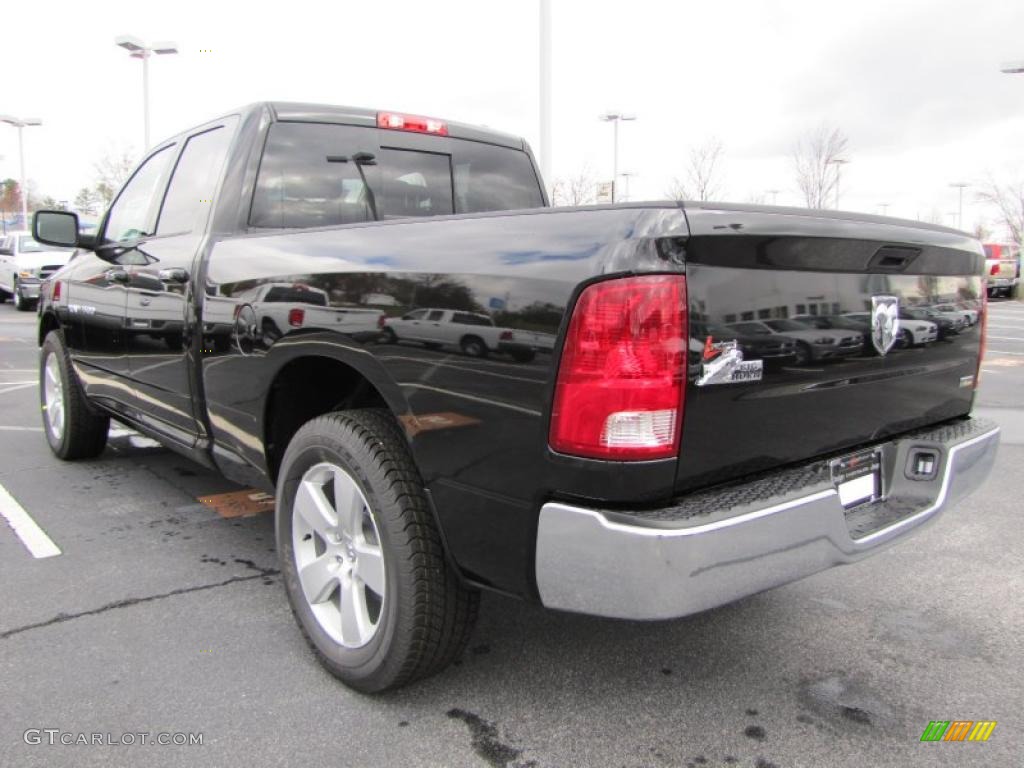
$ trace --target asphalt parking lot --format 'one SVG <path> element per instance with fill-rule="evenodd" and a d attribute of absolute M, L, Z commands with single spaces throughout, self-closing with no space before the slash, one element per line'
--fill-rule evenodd
<path fill-rule="evenodd" d="M 1024 525 L 1020 524 L 1024 446 L 1024 302 L 996 301 L 990 305 L 989 340 L 977 410 L 1004 425 L 1002 450 L 989 485 L 912 540 L 868 560 L 686 619 L 646 624 L 559 614 L 485 594 L 480 621 L 463 661 L 438 677 L 393 694 L 370 698 L 351 692 L 321 670 L 294 625 L 277 573 L 270 512 L 238 516 L 227 495 L 245 491 L 126 430 L 118 430 L 100 460 L 65 465 L 51 456 L 42 434 L 37 407 L 35 317 L 0 304 L 0 485 L 21 504 L 60 550 L 57 556 L 36 559 L 6 525 L 0 525 L 0 766 L 305 764 L 348 766 L 758 766 L 1019 765 L 1023 736 Z M 46 728 L 65 734 L 202 734 L 202 745 L 48 745 Z M 921 734 L 931 720 L 990 720 L 999 722 L 987 743 L 920 743 Z M 25 743 L 29 729 L 41 731 L 40 744 Z"/>

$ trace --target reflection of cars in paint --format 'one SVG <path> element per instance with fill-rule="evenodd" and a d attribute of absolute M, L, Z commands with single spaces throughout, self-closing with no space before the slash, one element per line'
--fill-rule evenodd
<path fill-rule="evenodd" d="M 13 231 L 0 238 L 0 302 L 12 296 L 16 308 L 22 311 L 28 311 L 34 308 L 39 296 L 40 285 L 69 261 L 75 249 L 46 246 L 36 241 L 28 231 Z"/>
<path fill-rule="evenodd" d="M 271 343 L 282 337 L 288 329 L 324 329 L 365 339 L 374 338 L 378 335 L 383 324 L 384 313 L 376 309 L 331 306 L 327 291 L 300 283 L 267 283 L 238 295 L 238 300 L 253 307 L 257 318 L 257 328 L 267 342 Z"/>
<path fill-rule="evenodd" d="M 774 334 L 788 336 L 796 341 L 796 363 L 844 358 L 862 352 L 864 342 L 861 334 L 845 330 L 818 329 L 798 321 L 785 319 L 750 321 L 728 324 L 731 328 L 748 335 L 764 335 Z"/>
<path fill-rule="evenodd" d="M 497 327 L 488 315 L 467 311 L 424 308 L 412 311 L 399 318 L 387 318 L 384 323 L 384 334 L 390 341 L 413 341 L 422 343 L 429 348 L 440 348 L 444 346 L 456 346 L 465 354 L 471 357 L 484 357 L 493 352 L 509 354 L 516 362 L 530 362 L 538 350 L 547 349 L 542 334 L 526 331 Z"/>
<path fill-rule="evenodd" d="M 958 315 L 963 318 L 967 326 L 972 326 L 977 323 L 979 314 L 976 309 L 968 308 L 949 303 L 937 304 L 932 306 L 933 309 L 947 316 L 954 315 Z"/>
<path fill-rule="evenodd" d="M 691 335 L 691 348 L 702 354 L 709 337 L 712 343 L 735 341 L 745 361 L 762 359 L 767 366 L 788 364 L 795 361 L 797 341 L 793 338 L 777 334 L 748 334 L 730 326 L 712 323 L 695 323 Z"/>
<path fill-rule="evenodd" d="M 985 259 L 985 282 L 989 297 L 1004 296 L 1012 296 L 1020 281 L 1021 259 L 1020 249 L 1015 246 L 1002 244 L 984 244 Z"/>
<path fill-rule="evenodd" d="M 901 314 L 901 319 L 895 347 L 920 346 L 936 341 L 939 337 L 939 328 L 935 322 L 920 319 L 905 317 Z M 839 323 L 844 321 L 858 326 L 865 335 L 866 351 L 875 352 L 871 337 L 871 315 L 867 312 L 852 312 L 836 317 L 825 318 L 829 321 Z"/>
<path fill-rule="evenodd" d="M 759 364 L 742 367 L 737 348 L 724 348 L 702 387 L 684 363 L 693 322 L 757 311 L 766 296 L 776 317 L 821 294 L 849 297 L 849 306 L 872 306 L 874 286 L 914 304 L 929 301 L 930 275 L 953 295 L 979 295 L 981 245 L 942 227 L 887 221 L 884 241 L 915 249 L 910 273 L 858 257 L 878 250 L 878 221 L 856 214 L 703 203 L 651 203 L 543 210 L 546 196 L 523 140 L 445 121 L 348 108 L 272 103 L 244 108 L 155 145 L 118 195 L 97 236 L 77 235 L 67 212 L 37 212 L 35 226 L 54 244 L 80 247 L 80 255 L 43 286 L 39 318 L 42 435 L 56 456 L 71 461 L 101 454 L 112 418 L 241 483 L 275 492 L 275 547 L 292 612 L 327 670 L 364 693 L 394 688 L 438 672 L 464 652 L 483 587 L 563 610 L 630 619 L 664 619 L 693 614 L 866 556 L 903 538 L 981 485 L 995 460 L 998 428 L 970 415 L 981 354 L 979 334 L 909 355 L 863 358 L 841 369 L 807 366 L 798 375 L 757 378 Z M 459 325 L 500 334 L 523 323 L 560 334 L 557 351 L 520 366 L 406 351 L 325 329 L 292 332 L 264 350 L 253 305 L 238 298 L 258 284 L 291 283 L 299 276 L 346 298 L 380 292 L 423 307 L 481 306 L 490 296 L 513 295 L 520 312 L 504 311 L 499 328 L 478 318 Z M 150 319 L 138 273 L 176 284 L 162 296 L 179 304 L 188 342 L 179 350 L 123 333 L 124 318 Z M 201 347 L 199 328 L 220 329 L 233 321 L 231 343 Z M 309 311 L 326 310 L 315 303 L 265 302 Z M 841 332 L 796 326 L 813 339 Z M 864 268 L 847 272 L 852 253 Z"/>
<path fill-rule="evenodd" d="M 937 340 L 946 340 L 950 337 L 959 334 L 965 323 L 963 316 L 954 316 L 940 313 L 925 307 L 901 307 L 899 311 L 899 317 L 901 321 L 914 320 L 929 321 L 937 326 Z"/>

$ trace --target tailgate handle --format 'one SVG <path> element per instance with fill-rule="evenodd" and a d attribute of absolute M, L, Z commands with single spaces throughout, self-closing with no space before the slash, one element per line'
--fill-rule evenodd
<path fill-rule="evenodd" d="M 889 271 L 900 271 L 906 269 L 921 253 L 920 249 L 911 247 L 897 246 L 883 246 L 873 256 L 868 266 L 868 270 Z"/>

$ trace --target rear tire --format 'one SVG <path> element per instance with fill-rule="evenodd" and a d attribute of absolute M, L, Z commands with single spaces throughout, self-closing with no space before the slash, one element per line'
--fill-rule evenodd
<path fill-rule="evenodd" d="M 313 419 L 298 430 L 286 450 L 279 475 L 275 521 L 277 545 L 286 591 L 299 626 L 322 666 L 349 686 L 366 693 L 397 688 L 445 669 L 464 650 L 477 615 L 479 592 L 464 587 L 447 561 L 418 473 L 394 420 L 385 410 L 368 409 L 332 413 Z"/>
<path fill-rule="evenodd" d="M 460 347 L 464 354 L 470 357 L 483 358 L 487 356 L 488 350 L 486 345 L 483 340 L 476 336 L 465 336 L 460 343 Z"/>
<path fill-rule="evenodd" d="M 106 444 L 110 419 L 96 412 L 88 403 L 70 361 L 69 355 L 59 330 L 48 333 L 41 350 L 40 365 L 40 399 L 44 433 L 51 449 L 55 455 L 64 460 L 92 458 L 102 453 Z"/>

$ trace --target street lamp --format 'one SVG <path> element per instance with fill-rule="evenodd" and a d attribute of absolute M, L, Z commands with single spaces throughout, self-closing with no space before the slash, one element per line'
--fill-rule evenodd
<path fill-rule="evenodd" d="M 890 204 L 886 202 L 887 203 L 879 203 L 879 206 L 881 210 L 881 214 L 882 216 L 886 216 L 887 214 L 887 210 L 890 205 Z"/>
<path fill-rule="evenodd" d="M 23 127 L 38 126 L 42 124 L 41 120 L 37 118 L 18 118 L 8 115 L 0 115 L 0 121 L 10 124 L 18 129 L 19 158 L 20 162 L 20 185 L 22 222 L 23 226 L 28 227 L 27 218 L 27 193 L 28 195 L 25 167 L 23 141 Z"/>
<path fill-rule="evenodd" d="M 629 188 L 629 179 L 638 175 L 635 171 L 623 171 L 621 175 L 624 181 L 623 202 L 629 201 L 630 197 Z"/>
<path fill-rule="evenodd" d="M 839 210 L 840 190 L 840 172 L 842 166 L 849 163 L 849 160 L 841 158 L 836 158 L 827 161 L 827 164 L 836 166 L 836 176 L 835 199 L 835 208 Z"/>
<path fill-rule="evenodd" d="M 552 106 L 552 68 L 551 63 L 552 49 L 551 26 L 551 0 L 540 0 L 539 5 L 539 125 L 539 149 L 541 174 L 545 188 L 549 190 L 552 156 L 551 148 Z"/>
<path fill-rule="evenodd" d="M 632 121 L 637 119 L 635 115 L 612 111 L 609 111 L 599 116 L 602 121 L 613 123 L 613 169 L 612 202 L 616 202 L 616 189 L 618 177 L 618 163 L 619 143 L 618 139 L 619 131 L 619 123 L 622 121 Z"/>
<path fill-rule="evenodd" d="M 959 200 L 958 205 L 957 228 L 962 230 L 963 192 L 964 189 L 970 186 L 970 184 L 965 182 L 955 182 L 948 185 L 951 187 L 958 188 Z"/>
<path fill-rule="evenodd" d="M 772 196 L 772 204 L 773 206 L 777 204 L 777 196 L 780 191 L 779 189 L 769 189 L 765 191 Z"/>
<path fill-rule="evenodd" d="M 150 147 L 149 89 L 148 84 L 148 61 L 151 55 L 156 54 L 160 55 L 179 53 L 176 44 L 169 42 L 155 43 L 151 45 L 147 45 L 137 38 L 127 35 L 122 35 L 115 38 L 115 44 L 129 51 L 132 58 L 141 59 L 143 66 L 144 131 L 144 143 L 143 152 Z"/>

